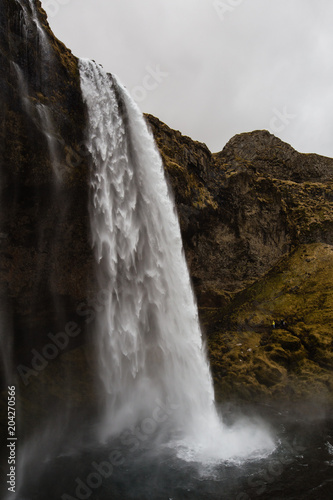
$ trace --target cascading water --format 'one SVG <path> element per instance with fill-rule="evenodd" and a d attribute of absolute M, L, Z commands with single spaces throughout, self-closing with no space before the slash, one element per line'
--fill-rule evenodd
<path fill-rule="evenodd" d="M 37 12 L 36 6 L 34 0 L 26 0 L 26 3 L 28 4 L 31 11 L 31 17 L 29 13 L 27 6 L 23 0 L 16 0 L 21 6 L 23 10 L 23 13 L 26 25 L 29 26 L 30 18 L 35 25 L 38 32 L 40 49 L 43 57 L 46 58 L 51 58 L 51 51 L 48 39 L 44 30 L 40 22 Z"/>
<path fill-rule="evenodd" d="M 58 150 L 58 141 L 56 137 L 56 133 L 52 119 L 50 109 L 46 105 L 39 103 L 36 107 L 42 129 L 47 140 L 48 147 L 51 165 L 54 176 L 56 182 L 60 182 L 62 179 L 60 165 Z M 54 186 L 57 187 L 57 185 Z"/>
<path fill-rule="evenodd" d="M 27 82 L 19 65 L 13 62 L 11 63 L 17 76 L 18 87 L 20 91 L 20 97 L 25 111 L 36 127 L 43 133 L 46 138 L 47 142 L 51 166 L 55 181 L 55 188 L 57 187 L 57 183 L 62 180 L 59 156 L 58 151 L 58 140 L 52 118 L 52 114 L 49 108 L 46 104 L 38 103 L 33 103 L 29 96 L 29 90 Z"/>
<path fill-rule="evenodd" d="M 17 78 L 18 87 L 20 91 L 20 95 L 24 109 L 36 126 L 45 135 L 47 142 L 49 151 L 50 161 L 56 183 L 61 181 L 61 173 L 59 163 L 58 147 L 55 128 L 53 123 L 51 110 L 47 105 L 40 102 L 34 102 L 30 97 L 29 83 L 25 77 L 21 67 L 16 63 L 12 61 L 12 65 L 16 74 Z M 45 64 L 49 64 L 53 59 L 52 52 L 49 41 L 39 19 L 36 6 L 34 0 L 16 0 L 22 8 L 24 24 L 22 30 L 26 37 L 33 23 L 37 31 L 38 41 L 38 47 L 40 55 L 40 65 L 41 91 L 48 78 Z"/>
<path fill-rule="evenodd" d="M 164 176 L 162 161 L 143 117 L 133 100 L 115 77 L 106 74 L 102 67 L 91 61 L 80 60 L 80 68 L 82 93 L 88 109 L 87 145 L 93 160 L 91 179 L 91 228 L 97 266 L 97 275 L 100 288 L 106 298 L 104 308 L 98 314 L 95 334 L 97 342 L 100 374 L 107 394 L 106 410 L 102 433 L 104 437 L 117 434 L 140 423 L 148 432 L 158 423 L 172 432 L 172 438 L 190 457 L 227 458 L 271 450 L 274 445 L 268 434 L 255 428 L 242 427 L 229 431 L 220 420 L 215 407 L 212 380 L 202 341 L 196 306 L 183 253 L 179 224 Z M 161 419 L 161 408 L 168 409 Z"/>

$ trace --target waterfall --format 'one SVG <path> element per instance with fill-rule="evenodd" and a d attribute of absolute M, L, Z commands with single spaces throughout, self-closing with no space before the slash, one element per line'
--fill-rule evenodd
<path fill-rule="evenodd" d="M 165 180 L 162 161 L 141 112 L 116 77 L 106 74 L 102 67 L 91 61 L 80 59 L 81 88 L 88 112 L 87 146 L 92 157 L 90 214 L 92 239 L 95 254 L 97 279 L 105 300 L 97 318 L 94 336 L 98 352 L 98 366 L 105 392 L 106 408 L 102 431 L 104 437 L 118 434 L 139 424 L 149 432 L 161 408 L 165 409 L 163 426 L 192 447 L 194 442 L 202 450 L 206 447 L 214 448 L 213 454 L 229 457 L 236 453 L 243 455 L 259 448 L 273 446 L 269 437 L 253 433 L 242 446 L 237 436 L 244 437 L 239 432 L 226 441 L 226 430 L 219 418 L 215 406 L 212 380 L 200 329 L 197 310 L 184 255 L 176 211 Z"/>
<path fill-rule="evenodd" d="M 91 178 L 91 226 L 100 288 L 109 292 L 110 297 L 98 319 L 101 376 L 110 399 L 113 427 L 127 425 L 154 409 L 156 397 L 177 405 L 180 401 L 190 418 L 197 411 L 214 406 L 212 384 L 208 366 L 203 351 L 197 313 L 182 248 L 179 226 L 164 177 L 162 163 L 142 116 L 131 99 L 116 79 L 105 74 L 101 67 L 89 61 L 80 61 L 83 95 L 88 107 L 89 119 L 88 147 L 95 162 Z"/>
<path fill-rule="evenodd" d="M 26 5 L 25 4 L 24 0 L 15 0 L 19 3 L 23 10 L 23 13 L 26 26 L 29 26 L 32 21 L 35 25 L 37 29 L 42 56 L 45 58 L 51 58 L 51 54 L 52 54 L 50 45 L 48 39 L 39 19 L 36 7 L 34 0 L 26 0 L 32 13 L 30 14 Z"/>
<path fill-rule="evenodd" d="M 48 146 L 50 161 L 55 181 L 55 187 L 57 187 L 57 182 L 61 182 L 62 178 L 58 148 L 58 140 L 52 118 L 52 115 L 49 107 L 39 102 L 36 106 L 37 112 L 39 117 L 39 121 L 41 125 L 41 129 L 46 137 Z"/>
<path fill-rule="evenodd" d="M 57 188 L 57 183 L 62 180 L 58 147 L 58 140 L 52 116 L 52 111 L 48 105 L 40 102 L 34 102 L 31 98 L 29 84 L 19 64 L 12 61 L 11 62 L 17 77 L 17 82 L 23 107 L 25 111 L 34 124 L 44 135 L 47 141 L 52 172 L 55 180 L 55 188 Z M 41 90 L 43 90 L 44 85 L 48 83 L 48 76 L 47 65 L 52 63 L 53 56 L 51 46 L 43 27 L 39 19 L 36 6 L 34 0 L 28 0 L 25 2 L 22 0 L 17 0 L 22 9 L 24 25 L 23 31 L 26 35 L 30 26 L 34 25 L 35 27 L 40 55 Z"/>

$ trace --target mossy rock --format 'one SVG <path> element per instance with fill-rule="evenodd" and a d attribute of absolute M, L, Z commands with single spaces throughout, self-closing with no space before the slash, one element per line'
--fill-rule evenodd
<path fill-rule="evenodd" d="M 285 350 L 295 352 L 293 351 L 297 351 L 302 348 L 302 344 L 299 338 L 294 335 L 291 334 L 282 330 L 273 333 L 270 338 L 270 344 L 278 344 Z"/>
<path fill-rule="evenodd" d="M 245 397 L 240 381 L 246 379 L 246 392 L 252 392 L 254 399 L 271 403 L 278 400 L 282 400 L 291 404 L 295 401 L 320 400 L 322 404 L 333 404 L 333 247 L 326 244 L 303 245 L 282 260 L 261 279 L 246 290 L 232 297 L 230 303 L 223 308 L 210 313 L 213 324 L 207 328 L 209 352 L 217 395 L 222 399 L 233 393 L 235 397 Z M 285 326 L 281 328 L 279 322 L 282 318 L 285 322 Z M 273 320 L 279 326 L 273 329 Z"/>
<path fill-rule="evenodd" d="M 279 383 L 283 379 L 284 375 L 284 371 L 273 363 L 266 360 L 258 359 L 253 366 L 253 371 L 256 378 L 260 384 L 264 385 L 269 388 Z"/>

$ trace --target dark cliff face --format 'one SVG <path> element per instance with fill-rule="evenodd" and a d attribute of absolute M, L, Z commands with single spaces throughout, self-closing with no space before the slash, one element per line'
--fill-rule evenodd
<path fill-rule="evenodd" d="M 163 159 L 178 211 L 186 256 L 204 323 L 217 391 L 221 398 L 237 394 L 244 398 L 270 399 L 281 395 L 287 386 L 301 397 L 305 388 L 290 381 L 303 379 L 311 383 L 319 372 L 327 393 L 332 395 L 332 330 L 322 326 L 332 323 L 330 281 L 322 276 L 324 267 L 330 263 L 328 249 L 333 243 L 333 217 L 332 160 L 315 155 L 303 155 L 264 130 L 235 136 L 220 153 L 212 154 L 205 145 L 194 141 L 171 129 L 151 115 L 146 115 Z M 0 182 L 1 320 L 6 327 L 4 358 L 9 359 L 23 394 L 23 410 L 32 426 L 36 410 L 68 401 L 80 408 L 92 403 L 89 357 L 90 350 L 85 332 L 94 314 L 96 292 L 89 228 L 88 203 L 89 160 L 84 146 L 85 110 L 81 96 L 77 59 L 51 32 L 39 1 L 35 2 L 37 15 L 46 35 L 41 34 L 28 1 L 2 0 L 0 7 Z M 75 323 L 80 331 L 44 369 L 29 378 L 29 383 L 26 387 L 16 371 L 19 363 L 31 368 L 32 348 L 40 352 L 49 342 L 49 334 L 60 332 L 70 323 Z M 291 329 L 271 338 L 271 322 L 278 317 L 287 317 Z M 244 338 L 255 354 L 244 356 L 242 370 L 237 366 Z M 309 310 L 307 303 L 311 288 L 316 290 L 316 299 Z M 307 272 L 314 285 L 306 288 L 301 278 Z M 325 320 L 315 313 L 325 303 Z M 300 291 L 297 301 L 291 294 L 296 286 Z M 313 259 L 312 270 L 306 271 L 307 259 Z M 289 286 L 284 280 L 285 273 L 290 274 Z M 287 342 L 287 334 L 297 338 Z"/>
<path fill-rule="evenodd" d="M 15 383 L 17 389 L 18 423 L 21 436 L 42 424 L 44 418 L 62 414 L 63 421 L 57 424 L 65 428 L 69 412 L 78 407 L 82 410 L 92 405 L 91 386 L 86 351 L 76 349 L 86 341 L 87 321 L 81 313 L 94 289 L 93 260 L 89 238 L 87 154 L 84 147 L 85 110 L 81 95 L 77 60 L 65 46 L 54 37 L 47 24 L 46 17 L 39 1 L 34 2 L 36 9 L 34 13 L 28 1 L 1 0 L 0 5 L 0 280 L 1 367 L 0 372 L 1 388 Z M 77 334 L 58 347 L 48 336 L 63 332 L 75 322 Z M 5 418 L 5 395 L 0 402 L 1 415 Z M 43 30 L 44 36 L 37 24 L 36 14 Z M 48 358 L 42 355 L 44 349 Z"/>
<path fill-rule="evenodd" d="M 91 263 L 88 233 L 87 194 L 87 174 L 86 155 L 83 148 L 84 120 L 84 108 L 81 96 L 76 58 L 52 34 L 48 27 L 45 14 L 41 7 L 40 2 L 36 2 L 36 12 L 44 30 L 45 41 L 42 36 L 28 2 L 2 1 L 0 23 L 0 97 L 1 119 L 0 135 L 1 153 L 0 201 L 1 205 L 0 225 L 1 237 L 1 275 L 2 293 L 6 295 L 8 304 L 12 311 L 16 361 L 20 361 L 30 349 L 44 343 L 46 334 L 66 324 L 67 316 L 75 311 L 75 302 L 86 297 L 86 281 Z"/>

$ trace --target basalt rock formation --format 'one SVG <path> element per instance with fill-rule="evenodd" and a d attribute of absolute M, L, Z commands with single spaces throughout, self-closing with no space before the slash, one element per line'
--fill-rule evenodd
<path fill-rule="evenodd" d="M 185 252 L 207 339 L 217 396 L 221 399 L 234 398 L 263 401 L 305 399 L 316 393 L 332 403 L 333 393 L 332 359 L 333 321 L 332 273 L 333 225 L 333 160 L 316 155 L 302 155 L 265 130 L 234 136 L 220 153 L 212 154 L 207 147 L 173 130 L 151 115 L 146 116 L 162 156 L 178 210 Z M 71 408 L 93 407 L 93 376 L 90 367 L 89 327 L 98 303 L 90 240 L 88 206 L 89 160 L 84 144 L 86 112 L 81 95 L 77 59 L 51 32 L 39 1 L 34 1 L 37 17 L 46 34 L 43 40 L 29 1 L 2 0 L 0 8 L 0 245 L 1 257 L 0 278 L 3 368 L 2 372 L 3 386 L 15 373 L 15 382 L 20 386 L 22 411 L 26 416 L 26 426 L 32 425 L 36 411 L 46 412 L 71 400 Z M 43 367 L 38 355 L 52 342 L 52 336 L 67 328 L 71 332 Z M 17 366 L 24 366 L 34 372 L 18 371 Z"/>

